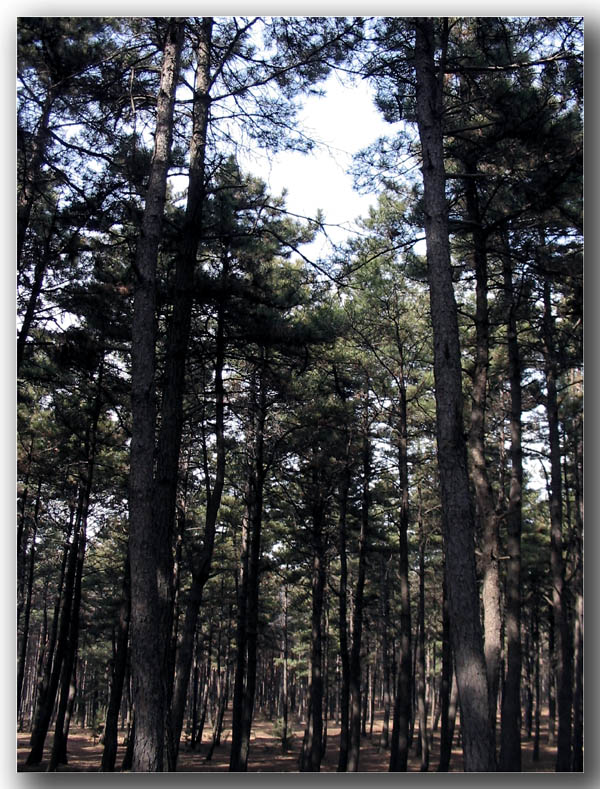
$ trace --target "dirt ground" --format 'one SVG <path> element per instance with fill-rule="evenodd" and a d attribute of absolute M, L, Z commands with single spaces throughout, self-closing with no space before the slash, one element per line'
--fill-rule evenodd
<path fill-rule="evenodd" d="M 253 725 L 248 768 L 248 772 L 297 772 L 303 729 L 299 724 L 294 724 L 294 736 L 287 754 L 283 754 L 280 743 L 273 734 L 273 722 L 260 717 Z M 215 748 L 211 761 L 207 762 L 205 758 L 210 740 L 210 732 L 206 731 L 200 748 L 193 752 L 186 743 L 182 742 L 178 764 L 178 772 L 223 772 L 228 770 L 231 732 L 227 720 L 220 746 Z M 69 764 L 59 767 L 60 771 L 71 772 L 97 772 L 101 761 L 102 745 L 93 735 L 92 731 L 74 728 L 70 734 L 68 745 Z M 375 719 L 372 738 L 362 738 L 359 765 L 359 772 L 388 772 L 389 750 L 378 747 L 381 725 L 381 717 Z M 532 757 L 533 741 L 523 740 L 522 745 L 522 772 L 553 772 L 556 749 L 547 745 L 547 720 L 543 719 L 540 740 L 540 760 L 534 764 Z M 26 768 L 24 764 L 28 751 L 30 734 L 20 731 L 17 735 L 17 771 L 42 772 L 46 770 L 52 741 L 51 732 L 47 738 L 43 762 L 35 768 Z M 321 772 L 336 772 L 339 744 L 339 727 L 329 722 L 328 727 L 327 749 L 321 767 Z M 434 733 L 430 756 L 430 771 L 436 771 L 439 758 L 439 729 Z M 462 772 L 462 750 L 454 747 L 450 768 L 452 772 Z M 415 755 L 413 747 L 410 754 L 409 771 L 420 772 L 420 759 Z M 124 752 L 123 737 L 120 733 L 117 760 L 117 768 L 122 762 Z"/>

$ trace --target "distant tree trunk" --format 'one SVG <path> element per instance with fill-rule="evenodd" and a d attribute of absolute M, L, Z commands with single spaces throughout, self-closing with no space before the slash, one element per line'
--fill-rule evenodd
<path fill-rule="evenodd" d="M 70 616 L 68 640 L 62 667 L 62 675 L 61 688 L 58 707 L 56 715 L 55 734 L 48 768 L 48 772 L 55 772 L 60 763 L 67 764 L 67 748 L 68 724 L 70 719 L 67 715 L 69 701 L 73 702 L 74 696 L 73 686 L 75 682 L 74 676 L 79 635 L 82 577 L 86 543 L 86 529 L 89 500 L 89 490 L 82 515 L 78 545 L 76 576 Z"/>
<path fill-rule="evenodd" d="M 577 558 L 574 574 L 574 592 L 575 596 L 574 615 L 575 619 L 574 638 L 574 672 L 575 670 L 573 709 L 573 772 L 582 772 L 584 768 L 583 752 L 584 740 L 583 729 L 584 697 L 583 692 L 584 676 L 584 611 L 583 588 L 583 498 L 582 483 L 583 461 L 583 441 L 581 417 L 576 425 L 574 470 L 575 486 L 575 507 L 576 541 L 575 549 Z"/>
<path fill-rule="evenodd" d="M 348 439 L 346 450 L 346 461 L 342 474 L 339 491 L 339 545 L 340 567 L 339 612 L 339 632 L 341 671 L 340 704 L 340 750 L 337 771 L 346 772 L 348 765 L 350 676 L 350 663 L 348 643 L 347 620 L 347 593 L 348 577 L 346 539 L 348 495 L 350 483 L 349 455 L 350 439 Z"/>
<path fill-rule="evenodd" d="M 383 689 L 383 716 L 382 729 L 379 744 L 379 748 L 389 748 L 389 725 L 391 706 L 391 685 L 388 624 L 390 620 L 389 581 L 389 561 L 381 553 L 380 558 L 380 595 L 379 599 L 381 630 L 381 653 Z"/>
<path fill-rule="evenodd" d="M 495 771 L 495 752 L 493 732 L 490 725 L 487 682 L 474 555 L 474 528 L 463 423 L 461 356 L 450 256 L 442 128 L 443 108 L 442 89 L 443 65 L 436 74 L 434 24 L 432 18 L 420 18 L 415 21 L 416 34 L 415 47 L 417 117 L 423 161 L 424 207 L 431 314 L 433 331 L 438 459 L 441 486 L 442 516 L 448 583 L 451 632 L 460 698 L 465 771 Z"/>
<path fill-rule="evenodd" d="M 506 515 L 508 560 L 506 570 L 505 628 L 507 643 L 507 664 L 502 699 L 500 770 L 521 772 L 521 749 L 520 734 L 521 704 L 520 696 L 521 670 L 521 546 L 523 470 L 521 414 L 522 410 L 521 379 L 521 366 L 517 332 L 516 305 L 514 295 L 510 259 L 507 253 L 504 257 L 504 283 L 507 324 L 508 372 L 510 386 L 510 421 L 511 443 L 510 448 L 511 468 L 508 507 Z"/>
<path fill-rule="evenodd" d="M 166 707 L 163 656 L 168 644 L 170 630 L 161 629 L 161 621 L 157 572 L 165 546 L 153 524 L 154 512 L 153 504 L 155 441 L 155 418 L 156 267 L 160 242 L 173 129 L 173 114 L 184 28 L 183 20 L 170 19 L 166 35 L 157 105 L 155 144 L 135 265 L 136 276 L 132 330 L 132 430 L 129 485 L 131 596 L 131 636 L 133 691 L 136 719 L 132 769 L 141 772 L 163 771 L 163 743 Z"/>
<path fill-rule="evenodd" d="M 127 551 L 124 572 L 122 599 L 119 612 L 118 632 L 112 672 L 110 695 L 104 731 L 104 746 L 100 771 L 109 772 L 114 771 L 117 752 L 118 728 L 118 718 L 121 705 L 124 682 L 127 668 L 130 612 L 131 602 L 129 556 Z"/>
<path fill-rule="evenodd" d="M 425 650 L 425 539 L 421 508 L 419 488 L 419 592 L 418 629 L 416 663 L 417 667 L 416 678 L 417 707 L 418 711 L 421 760 L 420 771 L 424 772 L 429 769 L 429 745 L 427 733 L 426 675 Z"/>
<path fill-rule="evenodd" d="M 263 512 L 263 493 L 265 476 L 264 459 L 264 433 L 266 414 L 266 385 L 265 376 L 266 354 L 263 348 L 260 365 L 255 367 L 251 372 L 248 477 L 245 494 L 247 531 L 245 550 L 243 549 L 241 594 L 245 595 L 245 601 L 240 600 L 238 619 L 238 660 L 236 668 L 230 771 L 247 771 L 247 766 L 256 686 L 259 590 L 259 568 L 261 548 L 261 535 Z"/>
<path fill-rule="evenodd" d="M 68 609 L 63 612 L 69 617 L 64 632 L 66 637 L 61 666 L 62 674 L 59 702 L 56 715 L 55 734 L 48 771 L 55 771 L 59 763 L 66 763 L 67 755 L 68 719 L 65 725 L 77 655 L 79 635 L 82 579 L 86 545 L 86 531 L 97 453 L 97 429 L 103 406 L 103 393 L 104 359 L 102 358 L 97 374 L 96 383 L 96 391 L 90 421 L 86 430 L 84 445 L 86 464 L 82 477 L 76 529 L 78 533 L 73 591 L 68 602 Z M 68 598 L 64 598 L 66 606 Z"/>
<path fill-rule="evenodd" d="M 309 705 L 304 745 L 302 749 L 300 771 L 319 772 L 322 754 L 323 718 L 323 691 L 322 658 L 323 642 L 322 623 L 326 574 L 324 535 L 325 503 L 321 495 L 317 465 L 314 463 L 312 486 L 313 495 L 311 532 L 312 550 L 312 589 L 311 635 Z"/>
<path fill-rule="evenodd" d="M 361 721 L 361 666 L 360 662 L 362 641 L 364 587 L 366 571 L 366 560 L 368 543 L 369 507 L 370 502 L 369 487 L 371 476 L 371 450 L 369 438 L 369 383 L 367 379 L 366 385 L 363 424 L 362 473 L 361 524 L 359 538 L 358 567 L 353 609 L 352 644 L 350 659 L 350 737 L 348 757 L 348 772 L 358 771 L 359 765 Z"/>
<path fill-rule="evenodd" d="M 572 745 L 571 741 L 572 729 L 571 719 L 573 694 L 572 685 L 572 644 L 568 618 L 567 593 L 563 554 L 562 523 L 562 482 L 558 403 L 557 398 L 557 365 L 555 359 L 554 319 L 552 313 L 550 281 L 547 277 L 544 281 L 544 304 L 543 337 L 545 356 L 545 364 L 547 411 L 549 434 L 551 473 L 550 498 L 551 544 L 552 603 L 556 645 L 556 662 L 558 717 L 558 727 L 556 772 L 571 771 Z"/>
<path fill-rule="evenodd" d="M 31 547 L 29 559 L 28 578 L 23 623 L 23 629 L 19 651 L 17 678 L 17 716 L 20 715 L 22 700 L 22 693 L 29 636 L 29 629 L 31 613 L 32 598 L 34 575 L 36 552 L 36 544 L 38 521 L 40 505 L 41 487 L 42 482 L 40 477 L 38 485 L 33 517 L 33 526 L 31 540 Z"/>
<path fill-rule="evenodd" d="M 406 385 L 404 376 L 402 346 L 398 342 L 401 364 L 399 375 L 399 389 L 398 462 L 400 489 L 399 538 L 400 643 L 400 660 L 395 697 L 389 771 L 406 771 L 408 767 L 408 755 L 410 735 L 411 707 L 413 680 L 411 640 L 411 622 L 408 531 L 410 525 L 408 459 L 408 435 Z"/>

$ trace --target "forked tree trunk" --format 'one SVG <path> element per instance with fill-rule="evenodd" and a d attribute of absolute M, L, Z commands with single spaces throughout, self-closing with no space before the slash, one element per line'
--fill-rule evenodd
<path fill-rule="evenodd" d="M 161 622 L 157 573 L 165 547 L 154 527 L 153 493 L 154 487 L 155 419 L 156 271 L 166 193 L 173 128 L 173 112 L 183 38 L 184 22 L 173 19 L 169 22 L 164 48 L 157 107 L 155 145 L 135 265 L 136 276 L 132 330 L 132 430 L 129 486 L 131 597 L 131 637 L 133 692 L 136 719 L 132 769 L 141 772 L 154 772 L 163 770 L 163 748 L 166 705 L 162 654 L 167 649 L 170 631 L 161 630 Z"/>
<path fill-rule="evenodd" d="M 417 117 L 423 163 L 424 207 L 430 301 L 434 347 L 434 367 L 436 398 L 436 430 L 441 491 L 443 531 L 448 583 L 451 632 L 461 706 L 464 763 L 465 771 L 495 771 L 495 751 L 493 734 L 489 718 L 488 691 L 474 553 L 474 528 L 463 423 L 461 360 L 456 303 L 453 289 L 449 242 L 448 211 L 445 194 L 445 177 L 442 127 L 443 115 L 443 63 L 436 74 L 434 22 L 431 18 L 415 19 L 415 52 Z"/>

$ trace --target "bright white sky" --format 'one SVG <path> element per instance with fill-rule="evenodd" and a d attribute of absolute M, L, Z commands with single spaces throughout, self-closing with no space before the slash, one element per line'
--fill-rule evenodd
<path fill-rule="evenodd" d="M 286 207 L 290 212 L 312 217 L 321 208 L 327 223 L 340 224 L 350 227 L 356 218 L 367 214 L 369 206 L 377 201 L 375 194 L 361 195 L 353 189 L 351 176 L 347 174 L 354 154 L 374 141 L 377 137 L 392 133 L 393 127 L 385 122 L 374 106 L 371 89 L 365 81 L 357 81 L 355 85 L 343 85 L 335 73 L 324 84 L 325 96 L 311 96 L 306 98 L 299 119 L 300 124 L 311 137 L 322 144 L 310 153 L 284 152 L 241 162 L 242 168 L 251 171 L 266 181 L 272 194 L 279 194 L 285 189 L 287 193 Z M 327 228 L 331 238 L 338 243 L 347 234 L 334 228 Z M 316 242 L 311 248 L 313 252 L 321 246 Z"/>

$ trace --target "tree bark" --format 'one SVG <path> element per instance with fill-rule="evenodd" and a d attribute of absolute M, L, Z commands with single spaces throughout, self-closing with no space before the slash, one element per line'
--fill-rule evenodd
<path fill-rule="evenodd" d="M 489 477 L 485 452 L 485 431 L 486 397 L 488 383 L 489 347 L 488 277 L 487 264 L 486 236 L 483 230 L 476 183 L 473 178 L 465 178 L 465 191 L 468 219 L 473 225 L 473 250 L 476 286 L 476 308 L 475 319 L 476 335 L 475 364 L 473 376 L 471 419 L 469 437 L 469 446 L 472 465 L 472 474 L 476 503 L 476 510 L 482 526 L 482 558 L 483 572 L 482 595 L 484 618 L 484 650 L 486 662 L 490 723 L 495 737 L 501 649 L 501 625 L 499 563 L 499 524 L 495 507 L 493 490 Z M 477 162 L 466 162 L 469 174 L 477 171 Z"/>
<path fill-rule="evenodd" d="M 411 637 L 411 616 L 410 595 L 408 529 L 410 524 L 408 458 L 408 432 L 406 386 L 404 374 L 402 346 L 398 342 L 398 350 L 400 354 L 399 387 L 398 464 L 401 500 L 399 517 L 399 580 L 400 602 L 400 657 L 395 698 L 389 771 L 406 771 L 408 767 L 408 753 L 410 741 L 411 704 L 413 681 Z"/>
<path fill-rule="evenodd" d="M 118 631 L 112 674 L 110 694 L 104 732 L 104 746 L 101 765 L 101 771 L 110 772 L 114 770 L 116 760 L 118 732 L 118 720 L 127 665 L 130 615 L 131 602 L 129 558 L 129 550 L 126 557 L 123 582 L 123 591 L 119 614 Z"/>
<path fill-rule="evenodd" d="M 352 637 L 352 645 L 350 657 L 350 720 L 348 763 L 348 772 L 355 772 L 359 769 L 361 708 L 361 666 L 360 662 L 362 641 L 364 587 L 366 572 L 366 557 L 368 545 L 369 507 L 370 502 L 369 489 L 371 474 L 371 450 L 369 436 L 369 382 L 367 381 L 364 396 L 363 439 L 363 470 L 361 512 L 361 525 L 359 537 L 358 564 L 358 572 L 354 597 Z"/>
<path fill-rule="evenodd" d="M 510 385 L 510 428 L 511 442 L 510 449 L 511 467 L 508 509 L 506 514 L 508 559 L 506 573 L 505 629 L 507 644 L 507 665 L 502 697 L 500 768 L 504 771 L 521 771 L 521 750 L 520 735 L 521 707 L 521 547 L 523 470 L 521 413 L 522 409 L 521 380 L 521 366 L 517 332 L 516 305 L 514 296 L 510 258 L 505 254 L 503 269 L 507 323 L 508 374 Z"/>
<path fill-rule="evenodd" d="M 340 747 L 337 772 L 347 771 L 348 763 L 349 728 L 350 663 L 348 643 L 347 618 L 347 596 L 348 576 L 346 538 L 348 497 L 351 473 L 349 463 L 350 437 L 346 444 L 346 458 L 339 489 L 339 545 L 340 567 L 339 612 L 339 632 L 341 671 L 340 704 Z"/>
<path fill-rule="evenodd" d="M 165 547 L 153 523 L 155 423 L 156 266 L 161 235 L 173 129 L 173 114 L 183 37 L 183 22 L 170 19 L 164 48 L 157 107 L 155 145 L 135 264 L 136 280 L 135 284 L 132 331 L 132 428 L 129 487 L 131 595 L 131 637 L 133 696 L 136 715 L 135 737 L 132 770 L 142 772 L 154 772 L 163 770 L 163 743 L 166 706 L 162 655 L 169 640 L 167 631 L 161 629 L 157 573 Z"/>
<path fill-rule="evenodd" d="M 551 472 L 550 499 L 551 543 L 552 607 L 556 645 L 556 665 L 558 724 L 556 772 L 571 771 L 572 745 L 571 741 L 572 729 L 572 644 L 568 618 L 562 532 L 562 481 L 557 390 L 557 365 L 555 359 L 554 319 L 552 313 L 550 280 L 546 278 L 543 285 L 544 297 L 543 339 L 544 344 L 547 410 L 549 434 Z"/>
<path fill-rule="evenodd" d="M 415 58 L 417 97 L 417 117 L 423 161 L 424 202 L 430 303 L 433 332 L 438 460 L 441 488 L 443 530 L 448 582 L 451 633 L 461 705 L 465 771 L 495 771 L 494 739 L 489 719 L 488 690 L 474 556 L 474 527 L 463 424 L 461 361 L 456 302 L 454 296 L 449 244 L 448 211 L 445 195 L 445 176 L 442 125 L 443 110 L 442 89 L 443 65 L 436 75 L 434 29 L 433 19 L 416 19 Z"/>

